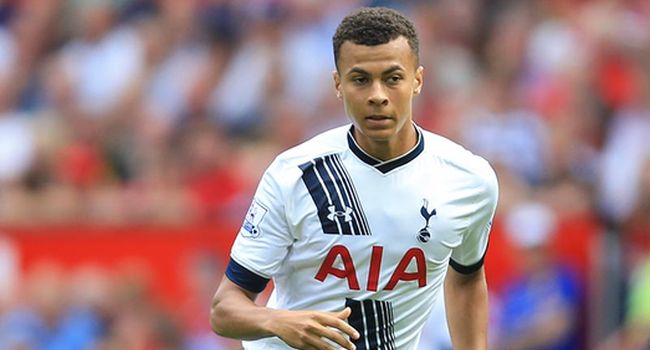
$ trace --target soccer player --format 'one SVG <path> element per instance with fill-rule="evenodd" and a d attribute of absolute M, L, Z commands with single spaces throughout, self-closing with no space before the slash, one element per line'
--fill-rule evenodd
<path fill-rule="evenodd" d="M 223 336 L 242 339 L 245 349 L 416 349 L 424 322 L 444 285 L 448 322 L 455 349 L 485 349 L 487 345 L 487 290 L 483 267 L 490 227 L 497 200 L 497 180 L 489 164 L 453 142 L 422 129 L 412 122 L 412 98 L 420 93 L 423 83 L 423 70 L 418 61 L 418 39 L 413 24 L 399 12 L 384 8 L 362 8 L 344 18 L 337 29 L 333 41 L 336 70 L 333 74 L 335 89 L 352 123 L 323 133 L 279 155 L 264 174 L 231 252 L 231 259 L 224 278 L 214 297 L 211 316 L 212 330 Z M 266 307 L 254 304 L 255 296 L 263 290 L 270 279 L 274 281 L 274 290 Z"/>

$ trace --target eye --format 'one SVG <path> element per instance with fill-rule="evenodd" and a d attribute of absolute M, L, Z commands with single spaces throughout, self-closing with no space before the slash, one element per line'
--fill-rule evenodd
<path fill-rule="evenodd" d="M 403 80 L 402 76 L 398 75 L 393 75 L 388 78 L 388 82 L 391 84 L 397 84 Z"/>
<path fill-rule="evenodd" d="M 367 83 L 368 82 L 368 78 L 366 77 L 358 76 L 360 77 L 356 77 L 352 78 L 352 80 L 355 84 L 359 85 L 363 85 Z"/>

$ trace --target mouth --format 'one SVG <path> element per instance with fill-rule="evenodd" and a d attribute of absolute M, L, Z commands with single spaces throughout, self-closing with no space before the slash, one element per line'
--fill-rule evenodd
<path fill-rule="evenodd" d="M 366 120 L 373 121 L 377 121 L 388 120 L 392 119 L 388 116 L 384 115 L 372 115 L 365 117 Z"/>
<path fill-rule="evenodd" d="M 391 127 L 393 124 L 393 120 L 390 116 L 384 115 L 369 115 L 364 118 L 366 127 L 373 129 L 383 129 Z"/>

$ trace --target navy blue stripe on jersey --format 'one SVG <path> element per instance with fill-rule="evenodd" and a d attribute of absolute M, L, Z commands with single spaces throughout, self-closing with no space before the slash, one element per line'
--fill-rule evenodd
<path fill-rule="evenodd" d="M 381 333 L 383 341 L 386 345 L 386 349 L 395 350 L 394 343 L 394 336 L 393 338 L 394 332 L 393 323 L 392 319 L 390 315 L 390 310 L 387 303 L 383 302 L 379 307 L 381 311 L 381 317 L 383 324 L 388 325 L 383 328 L 383 332 Z"/>
<path fill-rule="evenodd" d="M 348 320 L 349 324 L 358 331 L 360 335 L 359 339 L 352 340 L 358 350 L 395 350 L 394 324 L 392 306 L 390 302 L 367 299 L 365 300 L 356 300 L 347 298 L 345 306 L 351 308 L 352 312 Z"/>
<path fill-rule="evenodd" d="M 376 314 L 375 305 L 373 300 L 363 300 L 362 303 L 365 316 L 365 324 L 367 331 L 367 340 L 369 345 L 369 349 L 379 349 L 378 334 L 377 330 L 379 328 L 376 321 Z"/>
<path fill-rule="evenodd" d="M 261 276 L 260 276 L 241 265 L 231 258 L 227 267 L 225 274 L 232 282 L 249 291 L 255 293 L 259 293 L 263 291 L 270 280 Z"/>
<path fill-rule="evenodd" d="M 335 179 L 328 188 L 333 189 L 340 200 L 341 208 L 353 208 L 353 204 L 344 182 L 342 179 L 342 175 L 335 167 L 332 160 L 333 156 L 326 156 L 321 166 L 317 165 L 317 169 L 321 169 L 325 171 L 331 179 Z M 346 221 L 344 216 L 344 221 L 349 225 L 352 232 L 361 234 L 358 215 L 357 215 L 354 210 L 350 212 L 350 220 Z"/>
<path fill-rule="evenodd" d="M 424 148 L 424 138 L 419 128 L 414 125 L 414 127 L 417 133 L 417 142 L 414 148 L 413 148 L 407 153 L 397 158 L 386 161 L 382 161 L 371 156 L 361 149 L 354 138 L 354 126 L 351 127 L 347 135 L 348 144 L 350 149 L 359 159 L 375 168 L 382 173 L 386 173 L 410 162 L 423 152 Z"/>
<path fill-rule="evenodd" d="M 477 271 L 483 266 L 487 249 L 486 250 L 486 251 L 478 262 L 468 266 L 460 264 L 452 259 L 450 259 L 449 263 L 452 268 L 458 272 L 462 274 L 469 274 L 473 273 Z"/>
<path fill-rule="evenodd" d="M 331 157 L 332 161 L 341 174 L 341 177 L 345 186 L 346 186 L 347 191 L 351 196 L 351 200 L 355 208 L 360 209 L 355 211 L 355 215 L 358 214 L 359 223 L 363 226 L 361 230 L 369 235 L 371 231 L 364 211 L 362 207 L 361 202 L 358 197 L 357 192 L 352 181 L 351 182 L 351 177 L 344 166 L 339 156 L 335 157 Z"/>
<path fill-rule="evenodd" d="M 390 304 L 386 304 L 386 316 L 388 316 L 388 327 L 386 330 L 388 333 L 388 344 L 390 344 L 391 349 L 395 350 L 395 318 L 393 315 L 393 309 Z"/>
<path fill-rule="evenodd" d="M 331 234 L 339 234 L 340 232 L 337 222 L 328 219 L 327 216 L 329 212 L 328 208 L 332 205 L 331 199 L 317 174 L 314 166 L 315 162 L 311 161 L 300 165 L 300 168 L 303 172 L 302 179 L 317 209 L 320 222 L 324 233 Z"/>
<path fill-rule="evenodd" d="M 340 182 L 344 190 L 345 202 L 350 204 L 351 208 L 359 208 L 359 210 L 353 210 L 353 218 L 352 222 L 354 225 L 356 232 L 359 232 L 363 235 L 370 235 L 370 229 L 356 191 L 350 177 L 338 156 L 326 157 L 326 163 L 331 170 L 336 173 L 337 178 L 341 180 Z"/>
<path fill-rule="evenodd" d="M 385 317 L 384 304 L 374 304 L 375 310 L 375 318 L 376 324 L 380 324 L 387 325 Z M 378 342 L 379 346 L 383 346 L 384 348 L 389 349 L 387 339 L 387 331 L 388 327 L 377 327 L 378 332 L 377 333 Z"/>
<path fill-rule="evenodd" d="M 364 323 L 364 317 L 360 316 L 362 313 L 362 304 L 358 301 L 351 299 L 346 299 L 346 307 L 351 307 L 351 314 L 349 318 L 348 317 L 348 322 L 354 329 L 358 331 L 360 335 L 359 339 L 353 341 L 355 345 L 357 350 L 369 350 L 365 340 L 367 336 Z"/>
<path fill-rule="evenodd" d="M 317 209 L 320 222 L 324 233 L 329 234 L 354 235 L 370 235 L 369 226 L 360 204 L 350 176 L 345 170 L 337 154 L 332 154 L 314 159 L 299 166 L 303 173 L 302 179 Z"/>
<path fill-rule="evenodd" d="M 341 234 L 355 234 L 354 226 L 352 224 L 352 215 L 353 213 L 351 203 L 345 200 L 342 190 L 342 183 L 339 177 L 332 173 L 326 164 L 327 160 L 331 155 L 320 158 L 320 159 L 314 162 L 314 167 L 317 174 L 324 186 L 331 199 L 331 205 L 333 205 L 333 210 L 331 206 L 327 208 L 327 218 L 328 220 L 337 222 L 340 229 Z"/>

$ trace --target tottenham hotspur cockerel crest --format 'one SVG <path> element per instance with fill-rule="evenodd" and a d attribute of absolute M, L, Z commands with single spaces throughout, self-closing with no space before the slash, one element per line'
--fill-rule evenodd
<path fill-rule="evenodd" d="M 431 238 L 431 234 L 429 230 L 429 221 L 431 217 L 436 215 L 436 209 L 434 208 L 429 211 L 429 203 L 427 199 L 423 199 L 423 205 L 420 210 L 420 214 L 425 220 L 425 226 L 419 230 L 417 237 L 418 241 L 423 243 L 427 243 Z"/>

